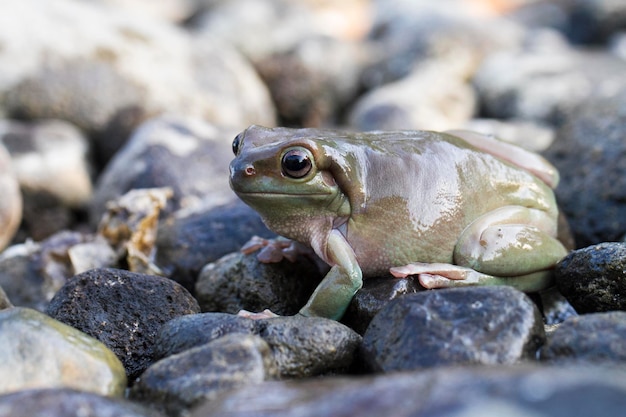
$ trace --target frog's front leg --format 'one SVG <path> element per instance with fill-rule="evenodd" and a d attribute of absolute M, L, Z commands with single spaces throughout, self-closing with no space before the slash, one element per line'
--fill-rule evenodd
<path fill-rule="evenodd" d="M 454 265 L 417 263 L 391 269 L 393 276 L 419 275 L 420 283 L 427 288 L 435 288 L 472 285 L 510 285 L 527 292 L 536 291 L 550 286 L 552 278 L 550 269 L 568 252 L 556 237 L 556 221 L 551 214 L 537 209 L 515 206 L 506 206 L 481 216 L 467 227 L 460 236 L 454 251 Z"/>
<path fill-rule="evenodd" d="M 299 314 L 306 316 L 324 317 L 332 319 L 339 320 L 343 315 L 354 295 L 362 286 L 362 272 L 351 247 L 343 235 L 339 231 L 333 230 L 329 235 L 326 252 L 324 257 L 332 266 L 330 270 L 314 292 L 305 306 L 300 310 Z"/>

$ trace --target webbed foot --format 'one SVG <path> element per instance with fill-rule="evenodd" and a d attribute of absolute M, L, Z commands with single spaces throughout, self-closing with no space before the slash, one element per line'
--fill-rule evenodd
<path fill-rule="evenodd" d="M 496 278 L 465 267 L 443 263 L 413 263 L 403 266 L 390 268 L 391 274 L 397 278 L 404 278 L 410 275 L 417 275 L 420 283 L 425 288 L 430 289 L 474 285 L 484 285 Z"/>

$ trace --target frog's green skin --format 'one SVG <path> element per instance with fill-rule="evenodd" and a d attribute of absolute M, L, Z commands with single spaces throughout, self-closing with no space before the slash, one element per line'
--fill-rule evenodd
<path fill-rule="evenodd" d="M 236 155 L 230 166 L 230 185 L 242 200 L 259 212 L 267 226 L 279 234 L 310 246 L 332 268 L 299 314 L 339 319 L 353 296 L 362 285 L 362 278 L 391 272 L 394 276 L 419 275 L 420 282 L 428 288 L 464 285 L 509 284 L 526 291 L 534 291 L 550 285 L 552 266 L 567 253 L 556 237 L 558 211 L 552 189 L 559 182 L 556 170 L 540 156 L 482 135 L 462 131 L 444 133 L 412 131 L 350 133 L 313 129 L 266 128 L 252 126 L 236 137 L 233 147 Z M 283 162 L 284 154 L 295 149 L 287 158 L 292 164 L 285 169 Z M 310 170 L 306 170 L 306 155 L 311 162 Z M 294 176 L 293 170 L 305 167 Z"/>

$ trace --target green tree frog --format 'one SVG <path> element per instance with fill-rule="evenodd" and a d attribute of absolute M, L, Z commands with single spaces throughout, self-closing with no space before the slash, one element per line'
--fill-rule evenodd
<path fill-rule="evenodd" d="M 233 150 L 236 156 L 230 165 L 230 184 L 236 194 L 260 214 L 267 226 L 278 234 L 308 246 L 329 266 L 330 270 L 299 314 L 339 319 L 362 284 L 363 277 L 391 274 L 395 277 L 417 276 L 422 286 L 429 289 L 470 285 L 511 285 L 529 293 L 551 286 L 551 269 L 568 252 L 557 237 L 558 211 L 553 190 L 558 182 L 558 171 L 539 155 L 488 136 L 466 131 L 383 131 L 356 133 L 312 129 L 266 128 L 252 125 L 234 139 Z"/>

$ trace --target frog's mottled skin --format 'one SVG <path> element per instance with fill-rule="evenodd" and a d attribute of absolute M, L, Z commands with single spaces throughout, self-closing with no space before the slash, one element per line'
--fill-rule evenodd
<path fill-rule="evenodd" d="M 509 284 L 526 291 L 542 289 L 550 284 L 552 267 L 567 251 L 556 237 L 558 211 L 552 189 L 558 181 L 557 171 L 540 156 L 485 136 L 463 131 L 444 133 L 413 131 L 350 133 L 312 129 L 265 128 L 252 126 L 236 137 L 233 147 L 236 155 L 230 166 L 230 185 L 241 199 L 260 213 L 267 226 L 278 234 L 310 246 L 332 268 L 300 313 L 306 316 L 341 317 L 354 294 L 362 286 L 362 277 L 391 273 L 395 276 L 418 275 L 421 283 L 428 288 L 462 285 Z M 293 174 L 293 167 L 303 169 Z"/>

